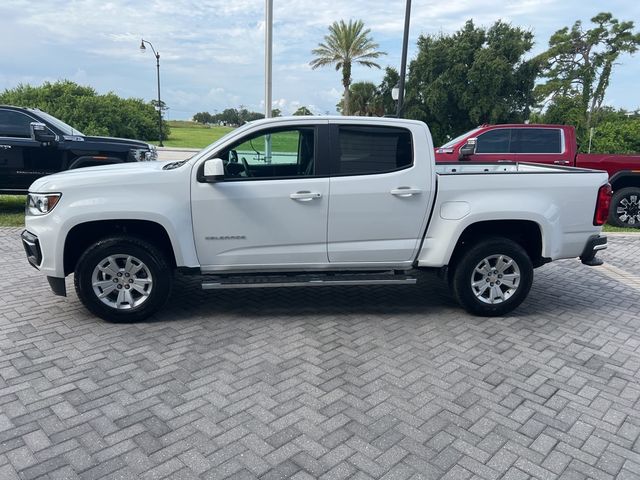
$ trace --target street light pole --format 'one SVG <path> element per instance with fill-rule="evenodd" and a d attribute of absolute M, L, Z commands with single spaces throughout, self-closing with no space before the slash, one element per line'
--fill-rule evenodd
<path fill-rule="evenodd" d="M 156 59 L 157 75 L 157 83 L 158 103 L 157 107 L 158 111 L 159 143 L 159 147 L 163 147 L 162 124 L 162 107 L 160 91 L 160 63 L 159 65 L 160 56 L 153 46 L 151 42 L 141 39 L 140 49 L 142 52 L 146 51 L 145 43 L 150 46 Z"/>
<path fill-rule="evenodd" d="M 272 39 L 273 17 L 273 0 L 265 0 L 265 118 L 271 118 L 272 116 Z M 265 135 L 265 162 L 270 164 L 272 157 L 272 148 L 271 135 Z"/>
<path fill-rule="evenodd" d="M 265 0 L 265 118 L 272 118 L 272 39 L 273 17 L 273 0 Z"/>
<path fill-rule="evenodd" d="M 398 95 L 397 112 L 396 114 L 398 118 L 402 117 L 401 113 L 403 108 L 405 84 L 407 53 L 409 31 L 411 4 L 411 0 L 406 0 L 406 6 L 404 30 L 403 41 L 401 65 L 399 82 L 398 86 L 399 90 Z"/>

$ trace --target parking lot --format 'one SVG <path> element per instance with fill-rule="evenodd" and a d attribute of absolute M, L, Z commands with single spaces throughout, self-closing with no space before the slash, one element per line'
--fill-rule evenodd
<path fill-rule="evenodd" d="M 167 308 L 151 321 L 136 324 L 114 325 L 90 316 L 78 302 L 68 277 L 69 298 L 53 297 L 44 277 L 26 263 L 16 228 L 1 228 L 0 239 L 0 478 L 149 478 L 369 478 L 595 479 L 640 478 L 640 236 L 612 236 L 609 249 L 602 254 L 607 267 L 589 268 L 576 261 L 562 261 L 537 269 L 530 297 L 511 317 L 486 319 L 469 316 L 454 303 L 443 283 L 429 275 L 418 286 L 201 291 L 193 278 L 179 277 Z"/>

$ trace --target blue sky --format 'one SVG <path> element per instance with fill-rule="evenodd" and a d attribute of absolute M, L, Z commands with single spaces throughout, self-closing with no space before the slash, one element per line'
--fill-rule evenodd
<path fill-rule="evenodd" d="M 149 49 L 144 55 L 138 49 L 141 37 L 152 42 L 161 55 L 162 98 L 170 108 L 169 119 L 187 119 L 200 110 L 212 112 L 240 106 L 256 111 L 264 111 L 264 0 L 148 0 L 144 2 L 120 0 L 47 0 L 40 2 L 29 0 L 3 0 L 0 4 L 0 51 L 3 67 L 0 71 L 0 91 L 23 83 L 38 84 L 65 78 L 93 87 L 101 93 L 112 91 L 121 96 L 151 99 L 156 96 L 155 60 Z M 310 70 L 311 51 L 322 39 L 330 23 L 340 19 L 362 19 L 387 55 L 380 60 L 381 65 L 399 67 L 405 4 L 405 0 L 274 0 L 273 100 L 275 106 L 286 114 L 305 104 L 315 113 L 334 113 L 341 94 L 340 74 L 332 68 Z M 606 2 L 587 0 L 413 0 L 409 49 L 409 60 L 415 55 L 417 38 L 421 34 L 450 33 L 458 29 L 470 18 L 478 25 L 487 26 L 500 19 L 534 31 L 536 40 L 533 54 L 545 50 L 551 33 L 580 19 L 588 26 L 590 18 L 601 11 L 610 11 L 619 20 L 633 20 L 640 30 L 640 3 L 629 0 L 610 0 Z M 614 71 L 605 101 L 608 105 L 634 110 L 640 107 L 640 53 L 621 57 Z M 379 84 L 383 71 L 357 67 L 352 72 L 353 81 L 369 80 Z"/>

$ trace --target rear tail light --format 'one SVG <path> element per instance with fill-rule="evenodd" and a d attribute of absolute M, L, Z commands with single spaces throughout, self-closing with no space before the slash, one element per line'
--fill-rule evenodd
<path fill-rule="evenodd" d="M 596 226 L 600 226 L 606 223 L 608 216 L 610 207 L 612 192 L 611 185 L 608 183 L 599 188 L 596 206 L 593 223 Z"/>

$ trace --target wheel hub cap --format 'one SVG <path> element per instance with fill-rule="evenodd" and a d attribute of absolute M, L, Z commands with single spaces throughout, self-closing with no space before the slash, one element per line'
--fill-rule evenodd
<path fill-rule="evenodd" d="M 516 262 L 510 257 L 506 255 L 493 255 L 486 257 L 477 264 L 471 275 L 471 286 L 474 294 L 481 302 L 489 304 L 494 304 L 501 303 L 509 299 L 518 289 L 520 282 L 520 271 Z"/>
<path fill-rule="evenodd" d="M 617 208 L 617 213 L 621 221 L 628 224 L 635 224 L 640 221 L 640 205 L 637 195 L 630 195 L 627 197 L 622 198 Z"/>
<path fill-rule="evenodd" d="M 91 280 L 94 293 L 101 302 L 110 307 L 118 310 L 135 308 L 146 302 L 153 288 L 153 279 L 147 266 L 140 260 L 134 256 L 123 254 L 115 254 L 105 258 L 98 263 L 93 272 Z"/>

